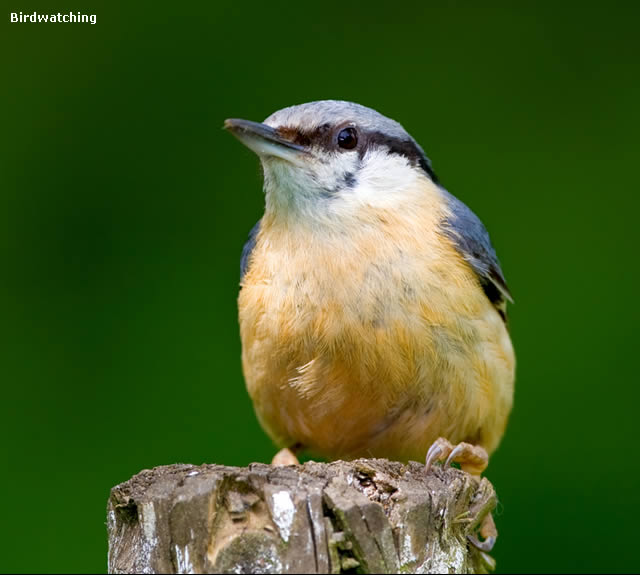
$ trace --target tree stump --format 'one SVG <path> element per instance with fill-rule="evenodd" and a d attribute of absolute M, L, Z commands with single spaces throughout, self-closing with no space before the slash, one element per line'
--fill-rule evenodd
<path fill-rule="evenodd" d="M 488 479 L 477 479 L 457 469 L 436 466 L 426 475 L 423 465 L 413 462 L 407 465 L 380 459 L 361 459 L 356 461 L 324 463 L 308 462 L 300 466 L 273 467 L 259 463 L 242 468 L 213 465 L 172 465 L 144 471 L 112 489 L 108 504 L 109 573 L 483 573 L 493 569 L 493 559 L 470 544 L 467 539 L 497 504 L 494 490 Z"/>

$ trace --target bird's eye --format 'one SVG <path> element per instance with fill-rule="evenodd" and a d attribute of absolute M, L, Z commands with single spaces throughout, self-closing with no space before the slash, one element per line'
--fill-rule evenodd
<path fill-rule="evenodd" d="M 340 147 L 344 149 L 352 149 L 356 147 L 358 140 L 356 128 L 348 127 L 343 129 L 339 132 L 337 140 Z"/>

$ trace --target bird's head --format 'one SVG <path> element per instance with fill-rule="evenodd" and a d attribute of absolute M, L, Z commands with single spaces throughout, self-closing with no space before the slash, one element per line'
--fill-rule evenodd
<path fill-rule="evenodd" d="M 350 102 L 329 100 L 308 103 L 279 110 L 260 123 L 237 119 L 227 119 L 224 126 L 260 157 L 264 170 L 267 211 L 297 217 L 308 214 L 319 217 L 323 214 L 349 213 L 365 204 L 372 206 L 383 205 L 402 201 L 402 191 L 412 186 L 418 178 L 426 178 L 437 183 L 429 161 L 422 149 L 400 124 L 369 108 Z"/>

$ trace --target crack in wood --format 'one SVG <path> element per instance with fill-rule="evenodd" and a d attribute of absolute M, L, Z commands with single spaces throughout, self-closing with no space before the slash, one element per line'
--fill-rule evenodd
<path fill-rule="evenodd" d="M 424 466 L 371 459 L 322 464 L 311 461 L 302 466 L 273 467 L 254 463 L 248 468 L 178 465 L 146 470 L 112 489 L 108 505 L 109 573 L 250 572 L 273 573 L 395 573 L 440 572 L 483 573 L 493 566 L 493 559 L 467 543 L 467 536 L 475 531 L 484 517 L 496 507 L 496 495 L 490 483 L 455 469 L 435 468 L 426 476 Z"/>

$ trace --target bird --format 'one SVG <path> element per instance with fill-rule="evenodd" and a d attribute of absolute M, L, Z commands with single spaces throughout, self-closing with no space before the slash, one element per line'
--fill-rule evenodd
<path fill-rule="evenodd" d="M 507 322 L 507 302 L 514 302 L 486 228 L 472 210 L 443 187 L 422 148 L 401 124 L 368 107 L 347 101 L 325 100 L 286 107 L 270 115 L 263 123 L 231 118 L 223 126 L 259 157 L 263 168 L 265 209 L 242 250 L 238 309 L 244 378 L 260 424 L 280 449 L 273 463 L 295 463 L 301 450 L 330 459 L 377 457 L 400 461 L 424 460 L 428 471 L 434 462 L 458 463 L 462 469 L 480 476 L 503 436 L 513 402 L 515 357 Z"/>

